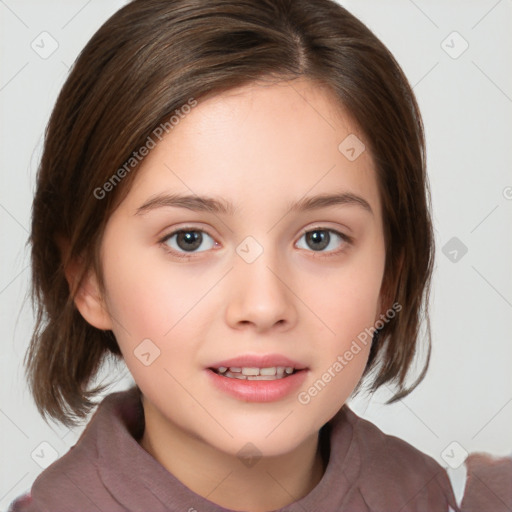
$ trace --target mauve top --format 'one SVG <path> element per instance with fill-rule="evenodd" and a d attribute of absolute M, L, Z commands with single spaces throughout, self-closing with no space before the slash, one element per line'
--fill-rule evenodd
<path fill-rule="evenodd" d="M 87 511 L 116 512 L 127 511 L 162 512 L 167 511 L 232 512 L 196 494 L 178 480 L 138 444 L 144 429 L 144 415 L 138 387 L 133 387 L 126 391 L 110 394 L 103 400 L 76 444 L 63 456 L 42 472 L 35 481 L 29 494 L 19 498 L 11 505 L 10 512 L 72 512 Z M 305 497 L 280 509 L 279 512 L 439 512 L 458 509 L 446 471 L 434 460 L 400 439 L 385 434 L 371 423 L 358 417 L 345 405 L 320 431 L 320 442 L 328 457 L 328 463 L 322 479 Z"/>

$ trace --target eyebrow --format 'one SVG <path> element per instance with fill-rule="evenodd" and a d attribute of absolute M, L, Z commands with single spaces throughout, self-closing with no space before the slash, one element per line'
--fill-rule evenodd
<path fill-rule="evenodd" d="M 289 207 L 290 211 L 309 211 L 328 207 L 349 205 L 350 206 L 359 206 L 373 215 L 373 211 L 369 203 L 363 198 L 355 194 L 347 192 L 336 194 L 324 194 L 303 198 L 297 202 L 290 204 Z"/>
<path fill-rule="evenodd" d="M 175 207 L 188 209 L 194 211 L 209 212 L 209 213 L 233 215 L 235 211 L 234 205 L 224 200 L 210 197 L 194 195 L 164 194 L 160 194 L 149 199 L 135 211 L 135 215 L 142 215 L 157 208 L 170 207 Z"/>
<path fill-rule="evenodd" d="M 236 209 L 234 205 L 226 200 L 212 197 L 193 195 L 165 194 L 160 194 L 149 199 L 136 210 L 135 215 L 143 215 L 158 208 L 169 207 L 175 207 L 188 209 L 194 211 L 228 215 L 234 215 Z M 309 197 L 305 197 L 288 205 L 288 210 L 294 212 L 308 211 L 335 206 L 359 206 L 373 215 L 372 206 L 363 198 L 353 193 L 346 192 L 334 194 L 322 194 Z"/>

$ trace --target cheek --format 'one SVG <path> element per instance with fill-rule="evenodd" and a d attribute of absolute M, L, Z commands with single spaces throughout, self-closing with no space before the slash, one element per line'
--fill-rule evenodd
<path fill-rule="evenodd" d="M 311 276 L 303 282 L 304 290 L 308 290 L 307 302 L 314 305 L 314 311 L 323 323 L 324 331 L 322 336 L 316 338 L 315 350 L 316 354 L 316 364 L 299 400 L 313 416 L 327 410 L 328 414 L 334 414 L 348 398 L 359 381 L 366 366 L 371 345 L 374 325 L 380 314 L 379 305 L 380 291 L 384 269 L 384 243 L 376 243 L 371 250 L 357 253 L 357 257 L 349 260 L 327 276 L 320 276 L 317 281 Z M 314 287 L 315 282 L 320 285 Z"/>
<path fill-rule="evenodd" d="M 191 353 L 195 348 L 194 341 L 200 326 L 196 313 L 201 297 L 207 293 L 209 283 L 199 275 L 194 280 L 185 272 L 175 265 L 172 269 L 164 257 L 146 250 L 137 252 L 137 248 L 125 248 L 121 254 L 112 249 L 116 241 L 107 239 L 105 246 L 104 269 L 105 285 L 108 292 L 106 299 L 109 312 L 113 320 L 114 333 L 126 363 L 135 379 L 145 379 L 147 374 L 155 376 L 158 370 L 185 368 Z M 150 360 L 155 358 L 150 367 L 146 367 L 141 360 L 141 354 L 150 352 Z"/>
<path fill-rule="evenodd" d="M 311 309 L 328 328 L 327 330 L 327 340 L 332 339 L 332 344 L 342 344 L 355 337 L 366 328 L 373 326 L 379 315 L 380 293 L 384 267 L 384 258 L 374 253 L 373 257 L 364 258 L 359 255 L 352 260 L 323 276 L 311 275 L 303 283 L 303 289 L 308 291 L 308 303 L 314 305 Z"/>
<path fill-rule="evenodd" d="M 184 279 L 178 271 L 167 277 L 164 270 L 154 265 L 144 265 L 139 261 L 136 268 L 130 266 L 130 260 L 119 261 L 116 269 L 105 280 L 109 290 L 108 301 L 109 312 L 114 320 L 114 334 L 119 345 L 126 365 L 135 380 L 143 390 L 158 392 L 163 385 L 167 387 L 173 382 L 169 374 L 174 375 L 180 382 L 185 380 L 190 363 L 197 349 L 196 340 L 201 338 L 197 334 L 202 331 L 198 320 L 194 314 L 198 300 L 197 289 L 193 294 L 188 286 L 184 286 Z"/>
<path fill-rule="evenodd" d="M 105 250 L 105 284 L 108 291 L 107 302 L 110 313 L 121 323 L 123 327 L 135 337 L 148 337 L 163 338 L 185 317 L 190 313 L 208 290 L 208 281 L 199 271 L 192 275 L 190 270 L 185 270 L 176 265 L 169 264 L 165 257 L 164 249 L 160 255 L 157 250 L 137 250 L 135 246 L 133 250 L 127 249 L 122 255 Z"/>
<path fill-rule="evenodd" d="M 318 427 L 333 416 L 351 395 L 361 378 L 367 363 L 372 341 L 373 326 L 378 309 L 378 288 L 375 283 L 364 286 L 360 279 L 344 279 L 340 277 L 338 282 L 333 282 L 328 293 L 314 297 L 319 309 L 324 314 L 322 319 L 329 327 L 321 337 L 317 337 L 314 350 L 316 355 L 310 376 L 297 398 L 311 424 L 311 428 Z"/>
<path fill-rule="evenodd" d="M 180 308 L 180 300 L 171 290 L 180 283 L 166 283 L 165 276 L 162 276 L 154 266 L 145 266 L 139 263 L 131 265 L 129 258 L 124 258 L 107 272 L 105 279 L 108 292 L 108 308 L 110 313 L 125 330 L 135 337 L 160 337 L 168 331 L 172 326 Z"/>

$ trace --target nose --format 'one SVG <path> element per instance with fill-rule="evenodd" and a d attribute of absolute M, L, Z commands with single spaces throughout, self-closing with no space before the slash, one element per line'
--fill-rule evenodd
<path fill-rule="evenodd" d="M 283 271 L 280 265 L 265 251 L 256 261 L 249 263 L 241 259 L 237 260 L 231 276 L 230 296 L 226 310 L 226 321 L 230 327 L 237 329 L 252 329 L 257 332 L 263 332 L 273 329 L 281 331 L 290 329 L 296 324 L 297 320 L 296 298 L 290 286 L 290 273 Z"/>

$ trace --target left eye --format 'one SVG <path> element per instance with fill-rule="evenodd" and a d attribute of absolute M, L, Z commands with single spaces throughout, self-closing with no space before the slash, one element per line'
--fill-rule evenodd
<path fill-rule="evenodd" d="M 314 229 L 303 234 L 296 246 L 303 249 L 310 249 L 316 252 L 328 252 L 333 251 L 340 247 L 343 243 L 347 241 L 347 237 L 344 235 L 336 231 L 328 229 Z"/>
<path fill-rule="evenodd" d="M 215 242 L 211 236 L 204 232 L 199 230 L 180 230 L 171 234 L 163 239 L 162 242 L 169 246 L 172 249 L 178 252 L 201 252 L 214 248 Z"/>

